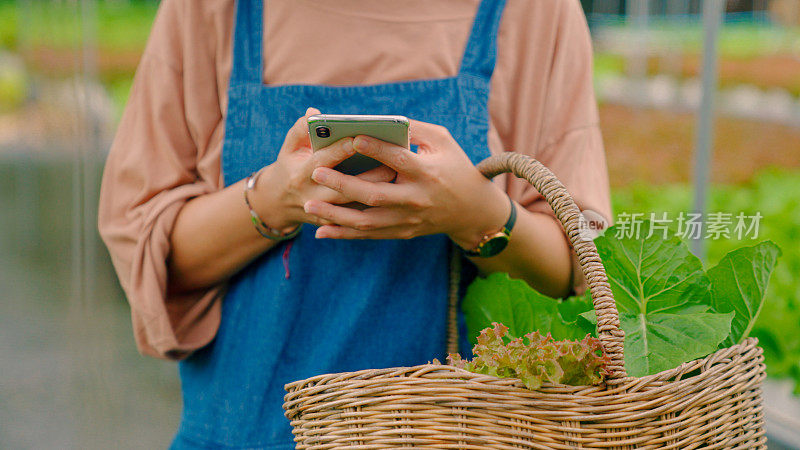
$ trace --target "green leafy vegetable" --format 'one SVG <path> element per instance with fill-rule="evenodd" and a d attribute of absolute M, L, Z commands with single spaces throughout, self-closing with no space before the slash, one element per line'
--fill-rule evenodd
<path fill-rule="evenodd" d="M 643 376 L 674 368 L 682 363 L 716 352 L 718 346 L 728 335 L 733 314 L 705 313 L 665 314 L 667 313 L 632 316 L 624 313 L 621 318 L 621 325 L 626 334 L 625 347 L 627 373 L 632 376 Z"/>
<path fill-rule="evenodd" d="M 587 311 L 593 311 L 593 305 L 590 293 L 587 289 L 583 295 L 570 297 L 562 300 L 558 303 L 558 311 L 565 323 L 572 325 L 575 324 L 584 328 L 589 327 L 583 330 L 583 334 L 590 333 L 595 334 L 596 330 L 592 324 L 584 319 L 581 314 Z"/>
<path fill-rule="evenodd" d="M 767 285 L 778 257 L 781 253 L 779 248 L 772 241 L 765 241 L 751 247 L 746 247 L 735 250 L 724 256 L 718 265 L 710 269 L 708 273 L 712 286 L 712 306 L 719 312 L 735 312 L 735 316 L 731 325 L 731 333 L 725 342 L 726 346 L 734 345 L 748 336 L 755 323 L 764 302 Z"/>
<path fill-rule="evenodd" d="M 532 331 L 549 332 L 556 339 L 581 339 L 587 332 L 574 324 L 578 314 L 573 313 L 573 322 L 566 322 L 559 312 L 559 301 L 539 293 L 522 280 L 512 279 L 505 273 L 494 273 L 485 278 L 478 278 L 469 286 L 462 305 L 466 320 L 471 344 L 476 344 L 479 331 L 496 322 L 507 324 L 509 338 L 519 338 Z"/>
<path fill-rule="evenodd" d="M 625 353 L 626 369 L 629 375 L 638 377 L 656 373 L 673 368 L 684 362 L 693 360 L 716 351 L 719 343 L 728 336 L 733 313 L 725 314 L 711 313 L 706 305 L 695 305 L 682 310 L 678 309 L 675 313 L 657 313 L 646 315 L 620 314 L 620 325 L 625 333 Z M 596 324 L 595 311 L 588 311 L 582 315 L 588 320 Z"/>
<path fill-rule="evenodd" d="M 666 239 L 655 235 L 648 238 L 616 237 L 616 227 L 612 227 L 594 241 L 603 261 L 620 315 L 621 326 L 626 335 L 625 345 L 626 367 L 629 375 L 638 377 L 660 372 L 714 352 L 730 332 L 733 314 L 720 314 L 710 310 L 710 282 L 699 261 L 677 237 Z"/>
<path fill-rule="evenodd" d="M 519 378 L 528 389 L 537 389 L 545 382 L 557 384 L 588 385 L 601 383 L 607 373 L 606 369 L 609 359 L 603 354 L 599 339 L 589 336 L 579 341 L 555 341 L 549 333 L 545 335 L 535 332 L 513 339 L 507 345 L 504 340 L 509 328 L 495 321 L 492 328 L 483 329 L 477 339 L 477 343 L 473 349 L 475 357 L 472 361 L 462 360 L 459 354 L 452 354 L 447 357 L 450 364 L 472 372 L 507 378 Z"/>
<path fill-rule="evenodd" d="M 761 217 L 752 233 L 740 236 L 735 233 L 706 241 L 709 267 L 715 265 L 729 252 L 744 245 L 752 245 L 760 240 L 769 239 L 785 251 L 770 278 L 768 293 L 757 320 L 751 329 L 750 336 L 759 338 L 759 344 L 763 349 L 768 376 L 777 378 L 792 377 L 795 382 L 795 392 L 800 395 L 800 335 L 797 331 L 800 325 L 800 251 L 788 251 L 795 248 L 800 237 L 800 170 L 771 168 L 760 171 L 750 182 L 738 184 L 716 184 L 711 186 L 709 211 L 732 212 L 734 227 L 739 213 L 749 217 Z M 631 213 L 643 213 L 646 218 L 652 211 L 658 216 L 665 212 L 671 218 L 677 218 L 681 211 L 686 211 L 692 206 L 693 190 L 689 184 L 655 186 L 642 184 L 613 190 L 613 210 Z"/>
<path fill-rule="evenodd" d="M 780 251 L 772 242 L 765 242 L 755 246 L 736 250 L 725 256 L 717 267 L 705 272 L 699 259 L 690 253 L 686 244 L 676 237 L 664 239 L 658 235 L 640 238 L 617 236 L 617 227 L 612 227 L 594 241 L 604 264 L 619 312 L 620 326 L 625 332 L 625 358 L 628 375 L 639 377 L 660 372 L 712 353 L 722 345 L 728 346 L 741 341 L 753 327 L 763 303 L 767 283 Z M 470 286 L 463 306 L 471 336 L 476 336 L 479 330 L 494 322 L 510 323 L 509 337 L 513 339 L 534 331 L 553 334 L 557 339 L 578 339 L 586 333 L 586 324 L 597 324 L 590 298 L 586 295 L 561 302 L 538 293 L 521 280 L 512 280 L 505 274 L 494 274 L 487 278 L 477 280 Z"/>
<path fill-rule="evenodd" d="M 616 227 L 612 227 L 603 235 L 594 240 L 604 264 L 619 312 L 638 315 L 658 312 L 690 304 L 699 304 L 708 303 L 710 294 L 710 283 L 698 258 L 690 253 L 687 246 L 676 237 L 665 240 L 655 235 L 648 238 L 619 238 L 615 237 Z"/>

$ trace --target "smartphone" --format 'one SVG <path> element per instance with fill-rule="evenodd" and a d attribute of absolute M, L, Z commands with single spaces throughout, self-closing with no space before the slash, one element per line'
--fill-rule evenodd
<path fill-rule="evenodd" d="M 343 138 L 364 135 L 388 142 L 409 149 L 409 138 L 408 134 L 409 122 L 406 117 L 397 115 L 353 115 L 319 114 L 310 116 L 308 120 L 309 132 L 312 148 L 315 151 L 330 145 Z M 335 166 L 335 169 L 345 174 L 354 175 L 379 167 L 383 163 L 361 154 L 356 154 Z"/>

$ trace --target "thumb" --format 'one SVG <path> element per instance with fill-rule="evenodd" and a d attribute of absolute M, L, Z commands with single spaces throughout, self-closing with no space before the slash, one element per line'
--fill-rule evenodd
<path fill-rule="evenodd" d="M 308 125 L 307 118 L 315 114 L 320 114 L 319 110 L 310 106 L 306 111 L 304 116 L 299 118 L 290 129 L 287 134 L 285 139 L 283 148 L 287 151 L 294 151 L 304 147 L 310 147 L 310 138 L 308 134 Z"/>

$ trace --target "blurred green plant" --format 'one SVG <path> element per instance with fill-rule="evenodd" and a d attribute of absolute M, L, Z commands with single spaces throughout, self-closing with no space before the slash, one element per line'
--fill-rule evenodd
<path fill-rule="evenodd" d="M 607 52 L 598 52 L 594 54 L 593 63 L 593 70 L 595 86 L 606 78 L 610 77 L 619 76 L 625 72 L 626 62 L 624 56 Z"/>
<path fill-rule="evenodd" d="M 25 67 L 32 73 L 41 73 L 58 76 L 68 76 L 75 71 L 75 58 L 70 56 L 68 52 L 78 50 L 91 30 L 82 23 L 81 11 L 75 2 L 25 2 L 0 0 L 0 57 L 4 51 L 21 55 L 24 62 L 22 77 L 18 73 L 16 65 L 10 68 L 0 61 L 0 112 L 13 110 L 23 102 L 27 91 Z M 94 32 L 97 45 L 99 78 L 108 91 L 115 105 L 118 118 L 126 103 L 136 67 L 147 40 L 158 6 L 158 1 L 98 1 L 96 5 L 96 28 Z"/>
<path fill-rule="evenodd" d="M 0 51 L 0 113 L 11 111 L 22 105 L 27 95 L 28 86 L 26 73 L 22 64 L 15 58 Z"/>
<path fill-rule="evenodd" d="M 16 2 L 6 1 L 0 1 L 0 49 L 16 49 L 17 45 L 18 29 L 18 19 L 16 7 Z"/>
<path fill-rule="evenodd" d="M 784 255 L 773 273 L 765 304 L 751 334 L 759 339 L 764 351 L 768 374 L 773 377 L 795 379 L 795 393 L 800 394 L 800 253 L 797 249 L 800 241 L 800 173 L 776 169 L 771 169 L 758 174 L 751 183 L 743 185 L 718 185 L 713 187 L 711 194 L 709 212 L 733 213 L 734 218 L 740 211 L 749 216 L 761 214 L 758 237 L 753 242 L 770 239 L 784 249 Z M 664 211 L 668 218 L 676 218 L 678 213 L 690 211 L 692 203 L 692 191 L 689 185 L 675 185 L 657 186 L 638 185 L 616 191 L 613 195 L 614 213 L 645 213 L 644 219 L 649 219 L 652 212 L 659 219 Z M 708 240 L 708 266 L 716 265 L 727 252 L 750 242 L 745 242 L 735 239 Z"/>
<path fill-rule="evenodd" d="M 796 96 L 800 95 L 800 64 L 797 59 L 800 54 L 800 28 L 792 28 L 763 23 L 742 22 L 738 23 L 726 23 L 720 31 L 719 40 L 719 84 L 722 89 L 728 89 L 743 85 L 749 85 L 766 90 L 777 88 Z M 683 79 L 698 77 L 701 66 L 702 40 L 703 36 L 701 24 L 693 19 L 671 22 L 654 18 L 646 34 L 649 52 L 647 70 L 650 76 L 667 73 L 671 76 Z M 623 75 L 625 71 L 627 58 L 625 48 L 617 45 L 631 38 L 645 38 L 645 35 L 635 35 L 622 24 L 605 26 L 598 36 L 600 43 L 595 54 L 595 79 Z"/>
<path fill-rule="evenodd" d="M 745 21 L 741 22 L 728 22 L 721 28 L 718 40 L 718 47 L 719 55 L 724 58 L 749 58 L 779 52 L 798 52 L 799 48 L 800 29 L 779 26 L 773 23 Z M 680 20 L 659 19 L 652 16 L 650 25 L 647 30 L 647 38 L 650 43 L 651 48 L 668 48 L 678 52 L 698 54 L 702 52 L 704 34 L 702 24 L 699 18 Z M 604 30 L 627 30 L 624 23 L 606 26 Z"/>
<path fill-rule="evenodd" d="M 128 99 L 133 81 L 133 77 L 120 77 L 115 79 L 107 81 L 105 84 L 106 89 L 112 99 L 116 116 L 118 120 L 120 119 Z"/>
<path fill-rule="evenodd" d="M 70 49 L 79 47 L 87 30 L 81 19 L 81 11 L 75 2 L 47 2 L 33 1 L 24 3 L 0 0 L 0 47 L 16 51 L 23 40 L 32 47 L 43 46 L 55 49 Z M 158 6 L 156 1 L 116 2 L 101 1 L 96 3 L 96 39 L 100 48 L 117 51 L 122 50 L 142 50 L 145 44 Z"/>

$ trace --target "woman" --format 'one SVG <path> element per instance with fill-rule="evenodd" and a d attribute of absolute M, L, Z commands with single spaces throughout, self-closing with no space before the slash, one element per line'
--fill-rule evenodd
<path fill-rule="evenodd" d="M 591 82 L 591 49 L 584 18 L 576 0 L 521 1 L 461 0 L 404 2 L 263 0 L 163 1 L 106 166 L 100 204 L 100 229 L 131 305 L 137 344 L 144 354 L 179 359 L 185 412 L 173 448 L 293 448 L 290 427 L 281 410 L 284 383 L 322 373 L 418 364 L 444 356 L 448 252 L 451 242 L 470 252 L 504 226 L 515 208 L 518 216 L 508 248 L 489 258 L 469 257 L 481 272 L 505 271 L 556 297 L 580 285 L 565 235 L 540 196 L 521 180 L 486 181 L 472 165 L 495 152 L 515 150 L 536 157 L 556 173 L 582 206 L 609 216 L 608 183 Z M 312 155 L 304 117 L 320 110 L 327 113 L 402 114 L 415 120 L 409 129 L 417 154 L 365 137 L 341 141 Z M 353 178 L 330 169 L 357 151 L 379 159 L 387 166 Z M 340 206 L 353 200 L 374 206 L 363 211 Z M 258 217 L 260 233 L 250 220 L 250 210 Z M 246 182 L 255 171 L 260 173 L 249 190 Z"/>

